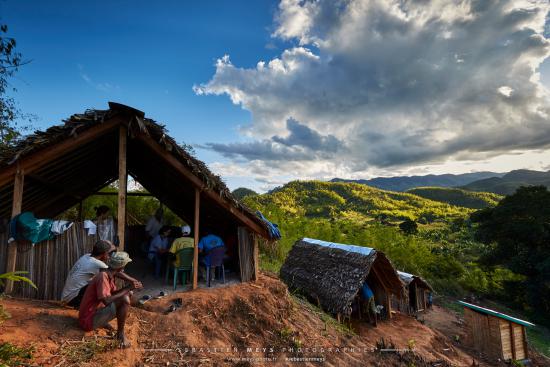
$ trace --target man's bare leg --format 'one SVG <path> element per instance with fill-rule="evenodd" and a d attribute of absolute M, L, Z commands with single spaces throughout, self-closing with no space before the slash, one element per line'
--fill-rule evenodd
<path fill-rule="evenodd" d="M 121 348 L 126 348 L 130 346 L 130 343 L 127 338 L 124 331 L 126 321 L 130 305 L 130 297 L 127 295 L 116 302 L 117 326 L 117 339 L 119 340 Z"/>

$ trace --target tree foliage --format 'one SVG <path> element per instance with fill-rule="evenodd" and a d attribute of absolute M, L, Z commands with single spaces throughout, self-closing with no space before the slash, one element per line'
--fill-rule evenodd
<path fill-rule="evenodd" d="M 484 261 L 489 264 L 503 265 L 512 271 L 527 277 L 521 284 L 517 284 L 524 292 L 523 299 L 519 298 L 518 303 L 527 302 L 534 313 L 550 315 L 550 193 L 545 186 L 532 186 L 530 187 L 520 187 L 516 193 L 505 198 L 494 208 L 481 210 L 472 215 L 472 221 L 479 223 L 476 235 L 477 239 L 489 245 L 489 249 L 484 257 Z"/>
<path fill-rule="evenodd" d="M 10 94 L 16 90 L 9 82 L 19 69 L 19 67 L 27 63 L 22 60 L 22 55 L 16 51 L 16 40 L 12 37 L 7 36 L 8 30 L 7 25 L 0 25 L 0 148 L 12 144 L 21 136 L 21 132 L 31 127 L 27 125 L 21 125 L 21 120 L 27 120 L 28 124 L 32 120 L 33 116 L 23 114 L 18 107 L 16 102 Z"/>

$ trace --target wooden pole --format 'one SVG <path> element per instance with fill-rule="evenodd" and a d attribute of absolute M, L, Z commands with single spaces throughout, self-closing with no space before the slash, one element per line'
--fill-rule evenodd
<path fill-rule="evenodd" d="M 199 227 L 200 223 L 199 219 L 200 215 L 200 190 L 197 188 L 195 188 L 195 200 L 194 223 L 194 252 L 193 257 L 194 255 L 193 262 L 193 289 L 197 289 L 198 275 L 198 254 L 199 232 Z"/>
<path fill-rule="evenodd" d="M 117 233 L 119 240 L 119 249 L 123 251 L 125 247 L 125 237 L 126 215 L 126 206 L 127 184 L 127 166 L 126 162 L 127 154 L 127 126 L 121 125 L 119 129 L 119 154 L 118 158 L 119 166 L 119 177 L 118 200 L 118 214 Z"/>
<path fill-rule="evenodd" d="M 14 179 L 13 199 L 12 204 L 12 218 L 21 213 L 22 207 L 23 194 L 24 184 L 24 171 L 20 166 L 18 161 L 17 168 Z M 17 242 L 13 240 L 8 246 L 8 250 L 6 272 L 11 272 L 15 271 L 16 264 L 17 250 Z M 12 292 L 13 288 L 13 282 L 9 280 L 6 282 L 5 293 L 8 294 Z"/>
<path fill-rule="evenodd" d="M 252 234 L 253 238 L 253 251 L 254 271 L 254 279 L 256 282 L 259 278 L 259 250 L 258 237 L 254 234 Z"/>

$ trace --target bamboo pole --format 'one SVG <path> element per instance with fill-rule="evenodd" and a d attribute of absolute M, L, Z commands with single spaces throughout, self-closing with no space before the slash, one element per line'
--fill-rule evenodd
<path fill-rule="evenodd" d="M 193 262 L 193 289 L 197 289 L 198 275 L 198 253 L 199 231 L 199 227 L 200 223 L 199 219 L 200 215 L 200 192 L 198 188 L 195 188 L 195 200 L 194 223 L 194 252 L 193 257 L 194 255 Z"/>
<path fill-rule="evenodd" d="M 17 164 L 17 168 L 14 179 L 13 199 L 12 204 L 12 218 L 21 213 L 22 207 L 23 194 L 24 184 L 24 170 L 20 166 L 19 161 Z M 17 243 L 18 242 L 14 241 L 9 244 L 8 249 L 6 272 L 11 272 L 15 271 L 16 266 L 17 252 Z M 5 293 L 8 294 L 12 292 L 13 288 L 13 281 L 10 280 L 6 281 Z"/>
<path fill-rule="evenodd" d="M 119 250 L 123 251 L 125 247 L 125 237 L 126 215 L 127 168 L 126 160 L 127 156 L 127 126 L 121 125 L 119 129 L 119 154 L 118 158 L 119 166 L 118 168 L 119 172 L 118 204 L 118 214 L 117 233 L 119 240 Z"/>

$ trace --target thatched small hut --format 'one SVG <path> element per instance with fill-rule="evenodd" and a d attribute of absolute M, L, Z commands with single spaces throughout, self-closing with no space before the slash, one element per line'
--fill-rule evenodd
<path fill-rule="evenodd" d="M 389 260 L 383 253 L 371 248 L 328 242 L 307 238 L 303 238 L 294 244 L 281 269 L 280 276 L 289 287 L 305 295 L 326 311 L 336 315 L 347 316 L 352 315 L 352 305 L 358 296 L 362 286 L 366 281 L 374 292 L 376 304 L 384 306 L 386 316 L 391 318 L 391 294 L 401 298 L 403 291 L 403 286 L 394 268 Z"/>
<path fill-rule="evenodd" d="M 526 327 L 536 326 L 531 323 L 502 313 L 465 302 L 459 301 L 464 308 L 464 318 L 466 326 L 466 343 L 487 357 L 496 360 L 514 361 L 528 359 L 528 351 L 526 331 Z"/>
<path fill-rule="evenodd" d="M 415 314 L 426 310 L 428 305 L 428 294 L 434 290 L 429 283 L 419 276 L 397 270 L 398 274 L 405 287 L 405 297 L 401 298 L 402 299 L 393 298 L 393 304 L 400 312 L 410 314 Z"/>
<path fill-rule="evenodd" d="M 30 135 L 13 146 L 0 148 L 0 273 L 18 270 L 29 271 L 29 276 L 38 286 L 38 292 L 24 284 L 7 284 L 5 292 L 32 298 L 53 299 L 58 298 L 69 270 L 78 258 L 91 250 L 93 241 L 80 221 L 63 234 L 33 246 L 18 240 L 8 244 L 8 221 L 20 213 L 30 211 L 38 218 L 53 218 L 79 203 L 102 188 L 116 181 L 118 185 L 117 227 L 116 232 L 121 248 L 131 252 L 139 245 L 127 234 L 126 205 L 128 176 L 132 177 L 163 204 L 192 227 L 195 243 L 194 264 L 197 269 L 199 231 L 206 226 L 215 232 L 236 238 L 231 249 L 235 259 L 235 271 L 243 282 L 258 277 L 258 238 L 272 238 L 269 224 L 233 197 L 223 181 L 209 170 L 205 164 L 190 154 L 168 135 L 164 126 L 145 116 L 144 112 L 125 105 L 109 102 L 109 110 L 89 110 L 66 119 L 64 123 Z M 194 271 L 193 288 L 197 288 L 197 277 Z"/>

